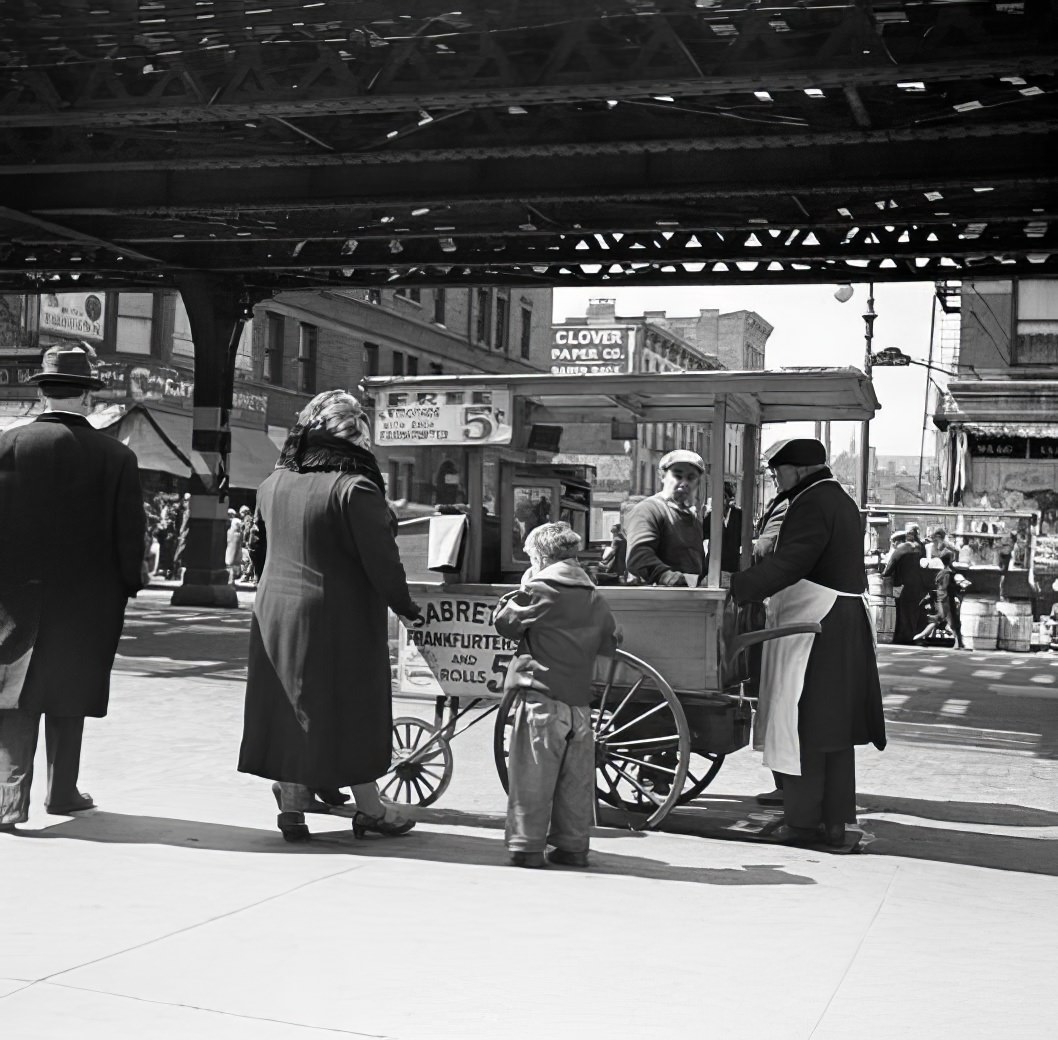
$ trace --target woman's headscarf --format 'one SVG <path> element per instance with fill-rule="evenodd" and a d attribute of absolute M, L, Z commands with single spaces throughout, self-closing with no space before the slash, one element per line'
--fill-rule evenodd
<path fill-rule="evenodd" d="M 322 392 L 314 397 L 302 410 L 288 435 L 275 467 L 299 472 L 337 470 L 357 472 L 371 480 L 385 494 L 385 487 L 376 459 L 370 450 L 371 442 L 370 423 L 359 400 L 348 391 L 337 389 Z"/>

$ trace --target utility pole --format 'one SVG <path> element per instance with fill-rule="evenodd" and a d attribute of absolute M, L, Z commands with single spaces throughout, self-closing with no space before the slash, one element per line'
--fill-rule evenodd
<path fill-rule="evenodd" d="M 869 451 L 869 419 L 864 419 L 861 424 L 858 494 L 860 508 L 867 508 L 870 468 Z M 867 308 L 863 316 L 865 327 L 865 360 L 864 373 L 871 380 L 874 325 L 877 315 L 874 308 L 873 282 L 869 282 Z"/>

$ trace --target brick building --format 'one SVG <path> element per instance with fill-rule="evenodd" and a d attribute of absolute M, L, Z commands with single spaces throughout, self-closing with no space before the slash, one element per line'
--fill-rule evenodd
<path fill-rule="evenodd" d="M 722 312 L 705 309 L 690 317 L 670 316 L 664 311 L 648 311 L 636 316 L 618 316 L 614 299 L 592 299 L 583 318 L 571 318 L 552 327 L 551 371 L 562 371 L 570 363 L 587 369 L 593 364 L 614 365 L 601 371 L 677 372 L 716 369 L 763 369 L 766 342 L 774 328 L 753 311 Z M 657 491 L 657 464 L 665 453 L 677 447 L 697 451 L 708 463 L 710 432 L 707 425 L 688 423 L 646 423 L 629 428 L 616 423 L 610 430 L 594 425 L 565 428 L 556 462 L 596 466 L 592 532 L 606 532 L 619 515 L 620 504 L 629 494 L 650 495 Z M 728 433 L 724 476 L 737 481 L 741 472 L 741 428 L 732 426 Z M 612 329 L 608 339 L 621 343 L 620 357 L 592 359 L 592 333 Z M 580 341 L 589 357 L 572 358 L 569 351 Z M 703 496 L 710 494 L 708 478 Z"/>
<path fill-rule="evenodd" d="M 236 360 L 230 472 L 233 504 L 246 501 L 271 469 L 294 417 L 317 391 L 337 387 L 355 389 L 365 375 L 532 371 L 546 367 L 551 310 L 551 289 L 510 290 L 480 289 L 313 291 L 282 293 L 256 306 L 240 340 Z M 138 452 L 148 488 L 182 490 L 190 469 L 194 350 L 187 313 L 177 292 L 161 290 L 154 292 L 118 292 L 0 297 L 0 428 L 31 419 L 38 409 L 36 388 L 28 382 L 48 346 L 65 341 L 87 341 L 96 349 L 105 386 L 96 396 L 95 424 L 129 441 Z M 417 448 L 381 456 L 392 499 L 428 503 L 456 499 L 465 482 L 462 459 L 442 449 Z"/>

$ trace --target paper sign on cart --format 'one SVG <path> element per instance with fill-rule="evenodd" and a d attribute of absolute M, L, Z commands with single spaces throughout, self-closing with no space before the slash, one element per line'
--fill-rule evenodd
<path fill-rule="evenodd" d="M 375 444 L 381 446 L 420 444 L 466 445 L 510 443 L 512 438 L 510 395 L 508 389 L 467 386 L 456 390 L 431 390 L 427 388 L 384 390 L 377 395 L 374 438 Z"/>

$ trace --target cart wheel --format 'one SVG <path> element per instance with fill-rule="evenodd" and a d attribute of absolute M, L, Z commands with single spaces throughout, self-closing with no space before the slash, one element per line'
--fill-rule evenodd
<path fill-rule="evenodd" d="M 596 746 L 596 797 L 625 814 L 629 827 L 645 830 L 656 826 L 686 792 L 690 737 L 685 714 L 671 686 L 654 668 L 620 649 L 611 663 L 600 658 L 601 677 L 594 684 L 592 715 Z M 494 731 L 494 749 L 497 771 L 505 790 L 509 789 L 507 763 L 516 691 L 509 692 L 501 702 Z M 711 780 L 700 777 L 695 782 L 704 785 Z"/>
<path fill-rule="evenodd" d="M 692 801 L 712 783 L 723 764 L 726 756 L 722 754 L 707 752 L 691 752 L 686 778 L 683 790 L 678 799 L 677 804 L 683 805 Z"/>
<path fill-rule="evenodd" d="M 380 794 L 389 800 L 405 804 L 427 806 L 439 799 L 449 785 L 453 771 L 453 756 L 447 737 L 439 735 L 440 731 L 422 720 L 412 717 L 401 717 L 394 720 L 391 769 L 378 781 Z"/>

